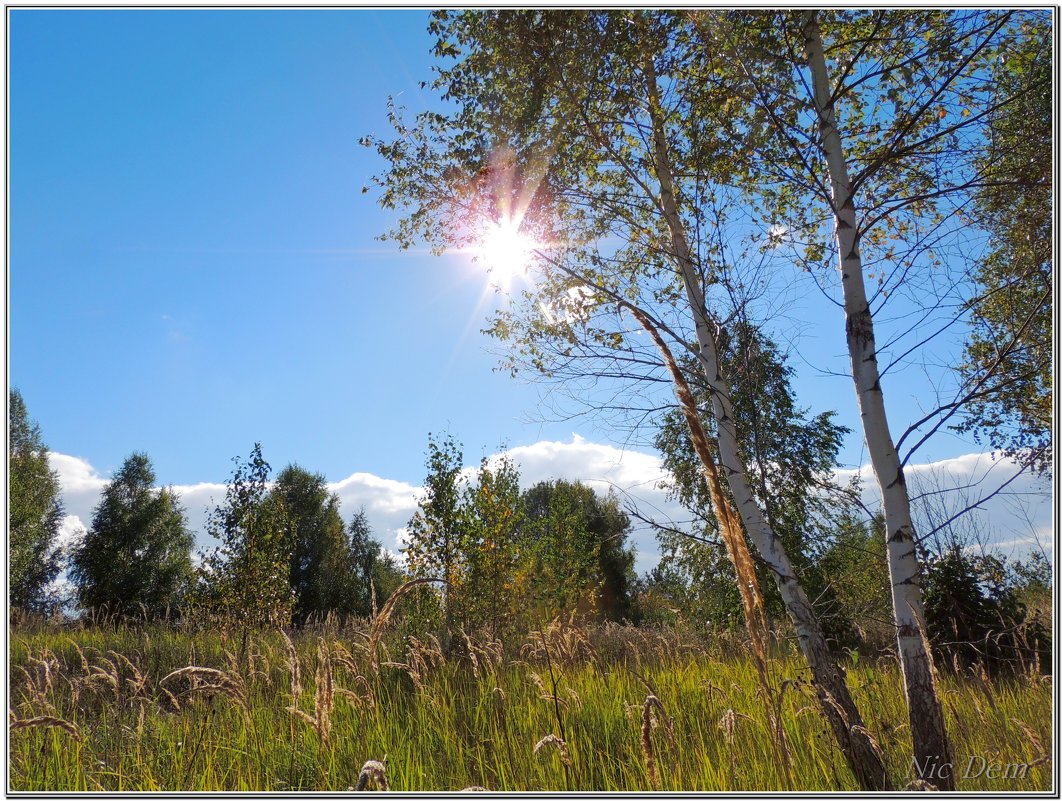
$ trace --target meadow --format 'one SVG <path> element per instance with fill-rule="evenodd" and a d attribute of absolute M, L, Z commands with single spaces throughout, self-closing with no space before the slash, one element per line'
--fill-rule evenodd
<path fill-rule="evenodd" d="M 456 637 L 448 659 L 434 637 L 417 638 L 394 626 L 381 637 L 369 624 L 227 634 L 218 628 L 152 625 L 23 626 L 10 629 L 10 789 L 18 791 L 343 791 L 357 786 L 364 764 L 368 786 L 396 791 L 530 790 L 853 790 L 857 787 L 821 716 L 800 657 L 783 639 L 772 645 L 771 669 L 785 730 L 783 749 L 774 741 L 752 662 L 740 637 L 724 634 L 706 639 L 678 629 L 643 629 L 614 625 L 580 626 L 556 622 L 524 638 Z M 1051 679 L 1034 674 L 997 679 L 969 672 L 940 678 L 960 790 L 1028 791 L 1051 789 Z M 900 676 L 894 659 L 845 656 L 849 683 L 896 784 L 902 790 L 912 779 L 911 748 Z"/>

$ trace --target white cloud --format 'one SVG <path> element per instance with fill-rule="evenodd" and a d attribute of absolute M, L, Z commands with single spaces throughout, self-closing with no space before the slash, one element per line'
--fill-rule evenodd
<path fill-rule="evenodd" d="M 99 500 L 99 496 L 107 482 L 87 460 L 74 456 L 49 451 L 48 457 L 50 467 L 57 472 L 62 490 L 64 507 L 67 514 L 78 518 L 83 522 L 90 522 L 93 511 Z"/>
<path fill-rule="evenodd" d="M 81 519 L 75 515 L 66 515 L 60 525 L 57 543 L 58 547 L 64 552 L 68 552 L 73 547 L 80 544 L 84 537 L 87 530 L 85 525 Z"/>
<path fill-rule="evenodd" d="M 379 477 L 369 473 L 357 472 L 340 481 L 328 484 L 329 489 L 339 497 L 344 518 L 348 520 L 363 508 L 376 538 L 380 540 L 386 548 L 397 549 L 404 546 L 403 534 L 405 526 L 415 511 L 421 489 L 404 482 Z"/>

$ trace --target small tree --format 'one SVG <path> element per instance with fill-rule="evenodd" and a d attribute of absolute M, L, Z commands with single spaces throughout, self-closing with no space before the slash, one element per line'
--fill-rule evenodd
<path fill-rule="evenodd" d="M 260 443 L 256 443 L 246 463 L 233 459 L 236 466 L 224 503 L 214 508 L 207 521 L 207 532 L 221 541 L 221 545 L 204 558 L 204 592 L 206 603 L 227 622 L 244 630 L 258 626 L 276 627 L 290 623 L 294 597 L 289 577 L 292 546 L 288 514 L 281 497 L 269 494 L 268 481 L 270 466 L 262 456 Z"/>
<path fill-rule="evenodd" d="M 989 553 L 971 554 L 955 545 L 937 556 L 927 559 L 924 582 L 927 628 L 939 666 L 965 668 L 977 663 L 992 672 L 1021 670 L 1025 673 L 1034 665 L 1044 672 L 1050 672 L 1050 635 L 1039 620 L 1028 615 L 1027 608 L 1020 598 L 1021 576 L 1003 557 Z"/>
<path fill-rule="evenodd" d="M 189 588 L 193 572 L 191 557 L 193 538 L 187 527 L 183 509 L 171 490 L 154 488 L 156 477 L 146 453 L 136 452 L 127 458 L 104 490 L 102 498 L 95 511 L 91 527 L 72 555 L 71 574 L 81 606 L 86 609 L 101 608 L 123 615 L 142 613 L 154 619 L 181 605 Z"/>
<path fill-rule="evenodd" d="M 792 557 L 793 565 L 814 604 L 826 635 L 837 644 L 850 638 L 849 623 L 840 612 L 830 580 L 817 568 L 815 560 L 836 529 L 834 519 L 850 502 L 831 476 L 846 428 L 835 423 L 831 411 L 812 416 L 799 407 L 791 382 L 793 371 L 785 355 L 760 329 L 740 319 L 719 335 L 719 363 L 735 380 L 732 396 L 734 425 L 749 445 L 748 474 L 752 494 L 763 515 Z M 688 598 L 710 627 L 736 625 L 741 618 L 741 599 L 736 586 L 735 571 L 720 543 L 718 522 L 687 422 L 679 410 L 664 413 L 655 441 L 670 475 L 669 492 L 694 515 L 694 530 L 687 533 L 668 528 L 657 529 L 666 567 L 674 578 L 684 576 L 690 583 Z M 768 614 L 775 619 L 784 616 L 785 606 L 766 566 L 761 563 L 759 571 Z M 698 409 L 708 408 L 711 394 L 689 358 L 684 359 Z M 707 413 L 701 414 L 704 429 L 714 434 L 718 423 Z"/>
<path fill-rule="evenodd" d="M 583 483 L 559 480 L 538 483 L 524 494 L 527 519 L 524 550 L 528 555 L 521 563 L 521 569 L 530 573 L 531 607 L 549 616 L 574 609 L 583 617 L 619 620 L 632 618 L 633 566 L 634 555 L 626 540 L 631 523 L 613 494 L 603 498 Z"/>
<path fill-rule="evenodd" d="M 825 579 L 829 580 L 838 608 L 836 612 L 852 624 L 859 636 L 859 648 L 886 651 L 896 635 L 891 621 L 892 613 L 884 530 L 884 518 L 880 512 L 868 520 L 852 511 L 842 514 L 836 525 L 834 534 L 829 544 L 816 560 L 816 567 Z"/>
<path fill-rule="evenodd" d="M 47 589 L 60 570 L 61 554 L 56 546 L 63 515 L 58 476 L 48 465 L 47 450 L 38 425 L 29 419 L 25 403 L 19 390 L 11 390 L 9 396 L 9 600 L 13 609 L 40 609 L 48 605 Z"/>
<path fill-rule="evenodd" d="M 405 551 L 409 572 L 414 578 L 434 578 L 444 582 L 442 591 L 443 643 L 449 649 L 449 639 L 463 618 L 462 596 L 465 565 L 467 530 L 463 516 L 461 469 L 463 457 L 460 447 L 451 435 L 439 440 L 429 435 L 427 466 L 429 473 L 425 481 L 424 496 L 408 526 L 409 538 Z"/>
<path fill-rule="evenodd" d="M 493 470 L 485 457 L 481 463 L 476 483 L 467 487 L 464 501 L 470 536 L 468 552 L 468 591 L 472 625 L 486 625 L 494 637 L 509 629 L 515 620 L 519 602 L 515 590 L 519 535 L 523 519 L 523 507 L 519 485 L 519 473 L 511 461 L 505 457 Z"/>

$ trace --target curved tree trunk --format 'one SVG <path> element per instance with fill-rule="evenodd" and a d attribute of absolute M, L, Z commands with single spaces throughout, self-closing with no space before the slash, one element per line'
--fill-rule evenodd
<path fill-rule="evenodd" d="M 678 209 L 655 71 L 649 58 L 646 65 L 654 154 L 654 166 L 660 190 L 660 206 L 671 236 L 672 250 L 693 316 L 698 344 L 697 357 L 711 392 L 713 416 L 716 420 L 720 462 L 738 512 L 755 547 L 771 571 L 797 635 L 801 649 L 810 667 L 820 706 L 861 788 L 871 790 L 891 789 L 880 751 L 873 742 L 847 687 L 844 672 L 832 657 L 812 605 L 802 587 L 780 540 L 760 512 L 748 482 L 731 405 L 729 388 L 718 363 L 716 342 L 708 316 L 703 293 Z"/>
<path fill-rule="evenodd" d="M 932 771 L 921 777 L 945 790 L 955 789 L 951 769 L 942 776 L 935 769 L 953 763 L 942 708 L 938 696 L 930 651 L 926 641 L 919 565 L 915 553 L 915 533 L 903 471 L 888 425 L 876 357 L 873 322 L 864 284 L 853 193 L 839 133 L 836 126 L 832 94 L 816 11 L 807 11 L 803 31 L 821 137 L 820 145 L 826 158 L 830 179 L 845 310 L 847 341 L 863 430 L 875 475 L 880 486 L 885 516 L 888 559 L 898 646 L 906 692 L 917 771 Z"/>
<path fill-rule="evenodd" d="M 672 377 L 676 395 L 689 429 L 692 443 L 702 466 L 702 470 L 729 559 L 734 567 L 747 627 L 752 647 L 752 654 L 765 700 L 768 705 L 768 716 L 773 732 L 772 740 L 781 775 L 787 777 L 788 789 L 792 788 L 791 760 L 785 731 L 781 720 L 778 696 L 770 680 L 767 658 L 768 631 L 762 598 L 753 562 L 746 543 L 740 519 L 724 493 L 708 437 L 701 423 L 694 396 L 671 351 L 648 315 L 634 306 L 627 306 L 656 344 Z"/>

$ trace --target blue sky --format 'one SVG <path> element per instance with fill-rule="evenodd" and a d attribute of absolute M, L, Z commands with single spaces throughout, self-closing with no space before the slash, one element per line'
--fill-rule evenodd
<path fill-rule="evenodd" d="M 450 428 L 475 450 L 538 433 L 514 424 L 535 402 L 529 389 L 490 371 L 496 360 L 482 351 L 482 275 L 463 259 L 399 254 L 374 239 L 389 223 L 361 187 L 380 165 L 356 140 L 369 132 L 384 132 L 387 95 L 418 104 L 417 82 L 430 73 L 424 14 L 417 12 L 80 12 L 14 11 L 11 16 L 11 118 L 10 379 L 21 389 L 53 447 L 89 457 L 106 469 L 137 448 L 149 451 L 164 482 L 224 478 L 232 455 L 245 454 L 258 438 L 274 463 L 296 459 L 330 475 L 361 465 L 409 479 L 419 476 L 427 431 Z"/>
<path fill-rule="evenodd" d="M 537 423 L 539 390 L 493 371 L 497 361 L 480 331 L 490 302 L 484 273 L 466 257 L 403 253 L 375 239 L 392 221 L 361 188 L 383 165 L 357 140 L 368 133 L 387 134 L 387 96 L 418 111 L 428 101 L 417 85 L 432 75 L 426 11 L 231 11 L 37 10 L 9 9 L 9 384 L 21 390 L 52 451 L 80 459 L 99 480 L 136 449 L 149 453 L 161 483 L 188 486 L 222 482 L 259 439 L 274 468 L 295 461 L 337 483 L 358 472 L 415 487 L 422 480 L 427 432 L 450 431 L 464 443 L 469 464 L 501 447 L 585 441 L 622 446 L 605 425 L 589 420 Z M 803 353 L 818 366 L 845 369 L 842 313 L 809 295 L 798 300 L 806 318 L 822 322 L 802 339 Z M 823 376 L 796 362 L 799 401 L 816 412 L 833 407 L 845 424 L 858 429 L 851 379 Z M 885 388 L 894 420 L 910 420 L 927 390 L 910 373 Z M 944 435 L 923 459 L 953 458 L 977 450 L 971 444 Z M 841 457 L 847 467 L 864 463 L 860 436 L 852 434 Z"/>

